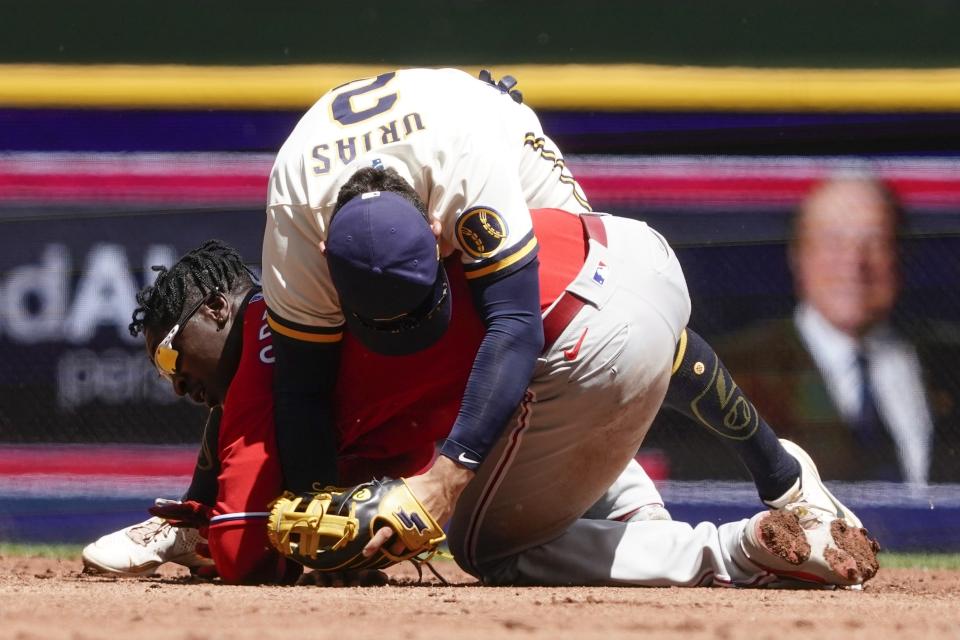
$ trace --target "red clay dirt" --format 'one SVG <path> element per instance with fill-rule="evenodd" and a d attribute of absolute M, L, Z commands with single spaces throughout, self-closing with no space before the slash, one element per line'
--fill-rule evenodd
<path fill-rule="evenodd" d="M 125 579 L 81 575 L 79 561 L 4 557 L 0 561 L 0 638 L 27 640 L 42 638 L 89 640 L 97 638 L 168 638 L 188 640 L 289 638 L 395 638 L 432 640 L 449 637 L 489 640 L 493 638 L 550 639 L 558 638 L 729 639 L 800 639 L 957 638 L 960 633 L 960 571 L 884 570 L 861 591 L 785 591 L 724 589 L 558 588 L 481 588 L 449 562 L 438 563 L 439 570 L 455 586 L 442 586 L 427 574 L 420 586 L 410 565 L 390 569 L 391 581 L 387 586 L 328 588 L 313 586 L 287 587 L 235 587 L 191 581 L 184 570 L 164 567 L 159 578 Z"/>
<path fill-rule="evenodd" d="M 807 560 L 810 556 L 811 548 L 804 535 L 796 513 L 782 511 L 772 511 L 759 523 L 760 536 L 767 549 L 787 562 L 793 565 L 799 565 Z"/>
<path fill-rule="evenodd" d="M 877 557 L 877 553 L 880 549 L 879 543 L 868 535 L 866 529 L 851 527 L 842 520 L 838 519 L 831 522 L 831 535 L 839 550 L 827 549 L 825 557 L 835 571 L 840 575 L 846 575 L 851 581 L 855 578 L 868 581 L 875 576 L 879 568 Z M 846 574 L 839 570 L 839 566 L 849 566 Z"/>

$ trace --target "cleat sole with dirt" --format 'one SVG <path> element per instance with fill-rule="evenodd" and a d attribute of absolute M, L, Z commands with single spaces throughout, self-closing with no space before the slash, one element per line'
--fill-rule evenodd
<path fill-rule="evenodd" d="M 783 579 L 825 585 L 856 587 L 873 578 L 879 569 L 877 554 L 880 547 L 864 528 L 853 526 L 841 519 L 824 522 L 815 518 L 801 518 L 801 514 L 791 511 L 771 511 L 758 514 L 751 519 L 745 530 L 741 546 L 751 562 Z"/>

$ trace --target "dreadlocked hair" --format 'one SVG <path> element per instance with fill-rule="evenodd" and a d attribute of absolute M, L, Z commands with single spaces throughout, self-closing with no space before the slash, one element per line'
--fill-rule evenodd
<path fill-rule="evenodd" d="M 237 250 L 218 240 L 208 240 L 182 257 L 169 269 L 160 265 L 151 267 L 158 274 L 153 285 L 147 285 L 136 296 L 137 307 L 133 312 L 129 330 L 135 338 L 149 328 L 160 329 L 170 326 L 178 320 L 184 309 L 190 303 L 194 304 L 215 290 L 225 293 L 232 291 L 237 284 L 252 285 L 256 283 L 256 277 L 248 268 Z"/>

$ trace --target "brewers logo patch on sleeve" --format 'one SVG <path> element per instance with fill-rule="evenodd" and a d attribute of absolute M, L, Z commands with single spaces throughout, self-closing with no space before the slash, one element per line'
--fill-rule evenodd
<path fill-rule="evenodd" d="M 464 212 L 457 221 L 456 231 L 458 241 L 463 250 L 476 259 L 481 259 L 494 255 L 504 244 L 508 235 L 508 231 L 506 223 L 502 216 L 493 209 L 485 207 L 475 207 Z"/>

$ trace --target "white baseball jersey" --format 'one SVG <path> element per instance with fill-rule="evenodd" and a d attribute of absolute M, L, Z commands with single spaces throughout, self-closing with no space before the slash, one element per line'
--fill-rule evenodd
<path fill-rule="evenodd" d="M 290 337 L 315 342 L 339 341 L 343 317 L 319 244 L 324 241 L 340 188 L 362 166 L 392 167 L 414 186 L 432 217 L 442 223 L 441 247 L 445 254 L 459 250 L 469 278 L 494 277 L 504 269 L 517 268 L 537 255 L 528 208 L 556 207 L 572 211 L 588 211 L 586 200 L 531 109 L 515 102 L 508 94 L 457 69 L 409 69 L 351 82 L 326 93 L 303 117 L 278 153 L 270 178 L 263 252 L 263 286 L 274 330 Z"/>

